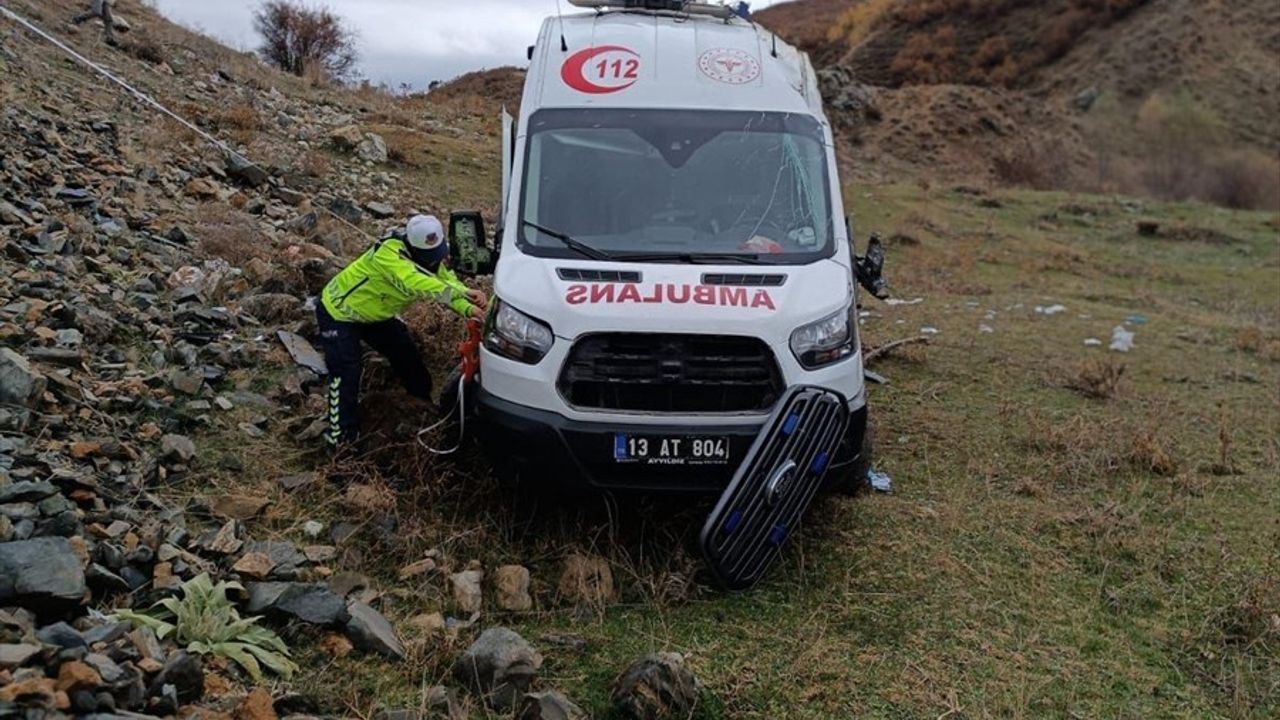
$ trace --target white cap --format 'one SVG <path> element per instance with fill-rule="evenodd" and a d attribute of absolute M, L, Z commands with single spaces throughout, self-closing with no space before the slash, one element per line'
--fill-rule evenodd
<path fill-rule="evenodd" d="M 440 220 L 433 216 L 416 215 L 409 219 L 406 228 L 407 241 L 410 246 L 418 249 L 429 250 L 437 248 L 445 239 L 444 229 Z"/>

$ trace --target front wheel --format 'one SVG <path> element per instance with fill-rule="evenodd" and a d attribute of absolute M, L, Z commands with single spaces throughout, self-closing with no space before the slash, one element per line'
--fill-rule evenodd
<path fill-rule="evenodd" d="M 857 458 L 845 467 L 833 469 L 832 474 L 827 480 L 827 487 L 829 491 L 843 495 L 850 496 L 857 495 L 867 487 L 867 476 L 872 466 L 873 448 L 873 425 L 868 417 L 863 436 L 861 448 Z"/>

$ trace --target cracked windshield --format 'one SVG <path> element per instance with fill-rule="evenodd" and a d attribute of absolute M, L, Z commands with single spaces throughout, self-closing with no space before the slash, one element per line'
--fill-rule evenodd
<path fill-rule="evenodd" d="M 821 127 L 811 119 L 784 113 L 598 110 L 551 110 L 533 116 L 524 189 L 522 246 L 534 255 L 571 255 L 562 236 L 615 258 L 680 261 L 692 255 L 749 258 L 767 255 L 770 262 L 804 263 L 829 254 L 831 246 L 831 215 L 827 199 L 827 171 Z"/>

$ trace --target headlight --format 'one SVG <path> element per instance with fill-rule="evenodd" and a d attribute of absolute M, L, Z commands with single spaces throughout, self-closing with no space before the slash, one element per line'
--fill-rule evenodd
<path fill-rule="evenodd" d="M 856 305 L 851 304 L 849 308 L 815 322 L 796 329 L 791 336 L 790 345 L 794 355 L 803 367 L 811 370 L 837 362 L 856 353 L 858 340 L 857 335 Z"/>
<path fill-rule="evenodd" d="M 490 316 L 485 334 L 484 345 L 490 351 L 518 361 L 530 364 L 537 364 L 545 356 L 552 346 L 554 338 L 551 328 L 546 324 L 519 311 L 500 300 L 495 300 L 495 310 Z"/>

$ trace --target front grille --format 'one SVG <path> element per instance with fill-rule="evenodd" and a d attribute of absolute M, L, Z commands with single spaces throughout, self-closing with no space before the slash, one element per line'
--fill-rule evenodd
<path fill-rule="evenodd" d="M 731 274 L 719 273 L 713 274 L 709 273 L 703 275 L 702 280 L 703 284 L 710 285 L 751 286 L 767 286 L 774 287 L 781 286 L 785 283 L 787 276 L 779 274 Z"/>
<path fill-rule="evenodd" d="M 579 408 L 670 413 L 722 413 L 769 410 L 786 387 L 771 350 L 759 339 L 739 336 L 618 333 L 587 336 L 576 343 L 560 374 L 559 390 L 569 404 Z"/>
<path fill-rule="evenodd" d="M 584 281 L 626 283 L 640 283 L 642 278 L 640 273 L 635 271 L 582 269 L 578 268 L 560 268 L 556 271 L 561 280 L 568 281 Z"/>

